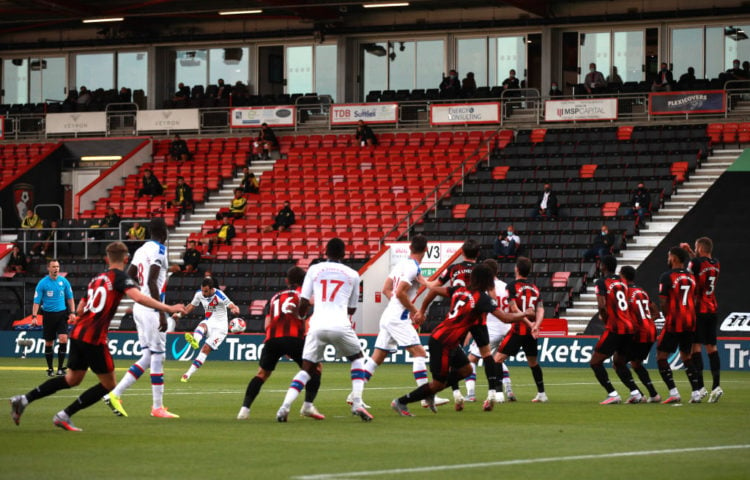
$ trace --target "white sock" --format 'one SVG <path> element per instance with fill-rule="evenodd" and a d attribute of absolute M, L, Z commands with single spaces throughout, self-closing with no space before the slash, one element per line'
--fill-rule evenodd
<path fill-rule="evenodd" d="M 362 357 L 352 361 L 351 367 L 352 397 L 352 407 L 357 408 L 361 406 L 362 396 L 365 381 L 363 373 L 365 361 Z"/>
<path fill-rule="evenodd" d="M 193 362 L 188 370 L 185 374 L 189 379 L 196 370 L 202 366 L 206 359 L 208 355 L 201 350 L 199 354 Z"/>
<path fill-rule="evenodd" d="M 163 407 L 164 381 L 163 369 L 164 359 L 164 352 L 159 353 L 152 353 L 151 358 L 151 363 L 150 372 L 152 388 L 153 405 L 152 409 L 158 409 Z"/>
<path fill-rule="evenodd" d="M 369 381 L 369 379 L 373 376 L 379 365 L 375 362 L 372 358 L 368 357 L 364 365 L 364 369 L 366 373 L 367 380 Z"/>
<path fill-rule="evenodd" d="M 131 386 L 135 383 L 150 365 L 151 355 L 151 351 L 145 348 L 142 353 L 142 357 L 135 363 L 132 365 L 111 393 L 119 397 Z"/>
<path fill-rule="evenodd" d="M 473 379 L 466 379 L 465 382 L 467 392 L 467 396 L 475 396 L 475 392 L 476 382 L 475 378 Z M 476 363 L 470 362 L 472 369 L 472 375 L 476 376 L 476 371 L 477 367 Z"/>
<path fill-rule="evenodd" d="M 428 383 L 426 364 L 426 357 L 413 357 L 413 373 L 417 386 L 420 386 Z"/>
<path fill-rule="evenodd" d="M 504 362 L 502 363 L 501 363 L 503 375 L 502 373 L 502 381 L 503 385 L 507 388 L 511 388 L 511 382 L 510 373 L 508 368 Z"/>
<path fill-rule="evenodd" d="M 310 376 L 306 371 L 300 370 L 295 376 L 292 381 L 291 385 L 287 391 L 286 395 L 283 402 L 282 407 L 289 409 L 294 401 L 298 396 L 301 391 L 309 380 Z"/>
<path fill-rule="evenodd" d="M 672 388 L 674 389 L 670 389 L 669 394 L 670 392 L 670 396 L 678 396 L 680 395 L 678 389 L 676 388 Z"/>
<path fill-rule="evenodd" d="M 194 338 L 199 344 L 205 335 L 206 331 L 204 324 L 199 324 L 199 326 L 194 330 L 193 335 Z"/>

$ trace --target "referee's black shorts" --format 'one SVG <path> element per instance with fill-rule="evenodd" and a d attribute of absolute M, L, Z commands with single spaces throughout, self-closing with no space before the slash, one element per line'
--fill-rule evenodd
<path fill-rule="evenodd" d="M 52 312 L 42 311 L 43 339 L 46 341 L 54 341 L 57 335 L 68 334 L 68 322 L 67 324 L 68 314 L 66 310 L 58 312 Z"/>

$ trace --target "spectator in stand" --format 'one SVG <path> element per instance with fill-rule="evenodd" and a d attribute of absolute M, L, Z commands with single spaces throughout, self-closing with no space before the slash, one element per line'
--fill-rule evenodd
<path fill-rule="evenodd" d="M 537 217 L 541 216 L 548 217 L 557 217 L 559 210 L 559 203 L 556 194 L 553 192 L 550 184 L 547 182 L 544 186 L 544 190 L 538 196 L 535 208 L 532 213 L 532 217 Z"/>
<path fill-rule="evenodd" d="M 5 270 L 6 273 L 21 273 L 25 272 L 28 264 L 28 261 L 25 254 L 20 249 L 19 245 L 14 244 L 7 264 Z"/>
<path fill-rule="evenodd" d="M 49 226 L 43 234 L 41 241 L 36 243 L 31 247 L 30 251 L 32 255 L 38 254 L 42 256 L 45 256 L 47 252 L 50 252 L 56 237 L 56 233 L 59 226 L 58 220 L 51 220 Z"/>
<path fill-rule="evenodd" d="M 78 97 L 76 101 L 79 106 L 88 106 L 93 99 L 91 94 L 89 90 L 85 86 L 81 86 L 79 90 Z"/>
<path fill-rule="evenodd" d="M 583 257 L 585 261 L 593 261 L 604 257 L 613 253 L 614 240 L 615 240 L 614 236 L 608 229 L 607 225 L 602 225 L 601 229 L 601 233 L 594 238 L 591 248 L 585 251 Z"/>
<path fill-rule="evenodd" d="M 558 83 L 554 81 L 552 83 L 551 81 L 551 86 L 548 94 L 550 98 L 551 97 L 556 97 L 564 95 L 562 91 L 559 87 Z"/>
<path fill-rule="evenodd" d="M 620 89 L 623 84 L 623 79 L 619 76 L 617 67 L 613 65 L 611 74 L 607 77 L 606 81 L 609 86 L 616 89 Z"/>
<path fill-rule="evenodd" d="M 222 220 L 222 224 L 216 228 L 208 231 L 209 236 L 203 238 L 202 241 L 208 243 L 208 251 L 211 252 L 213 248 L 214 244 L 219 244 L 230 245 L 232 238 L 236 237 L 236 232 L 231 220 L 231 216 L 225 216 Z"/>
<path fill-rule="evenodd" d="M 355 139 L 361 147 L 368 146 L 374 146 L 378 145 L 378 141 L 373 131 L 363 120 L 359 120 L 358 123 L 355 134 Z"/>
<path fill-rule="evenodd" d="M 643 182 L 639 182 L 632 198 L 631 207 L 627 212 L 628 215 L 638 215 L 642 221 L 650 212 L 651 206 L 651 199 L 648 190 L 646 190 Z"/>
<path fill-rule="evenodd" d="M 257 194 L 259 193 L 259 182 L 257 178 L 254 173 L 250 172 L 248 167 L 243 167 L 243 177 L 240 184 L 240 188 L 244 193 Z"/>
<path fill-rule="evenodd" d="M 173 96 L 172 100 L 175 102 L 183 102 L 187 100 L 190 96 L 190 91 L 189 87 L 185 86 L 181 81 L 178 85 L 177 90 Z"/>
<path fill-rule="evenodd" d="M 520 81 L 516 76 L 516 72 L 514 68 L 509 71 L 509 77 L 505 79 L 502 83 L 503 90 L 507 91 L 510 90 L 515 90 L 520 89 Z M 508 93 L 506 96 L 510 96 Z"/>
<path fill-rule="evenodd" d="M 739 59 L 734 59 L 732 68 L 731 68 L 726 71 L 727 76 L 727 80 L 744 80 L 748 79 L 745 71 L 741 68 Z"/>
<path fill-rule="evenodd" d="M 750 79 L 750 61 L 746 61 L 748 60 L 742 62 L 742 69 L 744 76 L 746 79 Z"/>
<path fill-rule="evenodd" d="M 217 218 L 224 217 L 230 217 L 235 219 L 239 219 L 244 217 L 247 205 L 247 200 L 241 188 L 236 188 L 234 191 L 234 196 L 231 200 L 228 213 L 227 211 L 217 214 Z"/>
<path fill-rule="evenodd" d="M 141 222 L 134 222 L 128 230 L 126 234 L 126 238 L 131 241 L 145 241 L 146 237 L 146 228 L 139 223 Z"/>
<path fill-rule="evenodd" d="M 290 207 L 290 203 L 286 200 L 283 207 L 276 216 L 273 224 L 268 226 L 264 228 L 263 232 L 266 233 L 276 230 L 282 232 L 288 230 L 295 222 L 295 215 Z"/>
<path fill-rule="evenodd" d="M 250 96 L 250 92 L 247 86 L 243 82 L 238 80 L 232 89 L 233 105 L 246 105 L 247 101 Z"/>
<path fill-rule="evenodd" d="M 261 126 L 261 129 L 258 136 L 253 143 L 253 155 L 252 159 L 270 159 L 270 150 L 278 148 L 278 141 L 272 129 L 264 122 Z"/>
<path fill-rule="evenodd" d="M 231 85 L 226 85 L 223 79 L 219 78 L 218 81 L 218 88 L 216 96 L 217 99 L 223 99 L 229 98 L 232 92 L 232 88 Z"/>
<path fill-rule="evenodd" d="M 194 239 L 187 242 L 187 247 L 182 256 L 183 264 L 181 268 L 178 263 L 174 263 L 169 267 L 170 272 L 175 273 L 181 271 L 185 273 L 196 273 L 198 270 L 198 265 L 201 259 L 201 252 L 197 247 L 197 243 Z"/>
<path fill-rule="evenodd" d="M 180 210 L 180 214 L 193 207 L 193 193 L 192 188 L 184 181 L 184 177 L 178 175 L 175 190 L 175 197 L 172 205 Z"/>
<path fill-rule="evenodd" d="M 690 90 L 694 89 L 694 85 L 696 81 L 695 72 L 694 68 L 692 66 L 687 68 L 687 72 L 681 75 L 678 81 L 678 88 L 684 90 Z"/>
<path fill-rule="evenodd" d="M 468 72 L 466 76 L 462 81 L 462 92 L 464 96 L 469 97 L 473 96 L 476 91 L 477 87 L 473 72 Z"/>
<path fill-rule="evenodd" d="M 142 179 L 142 188 L 138 192 L 138 197 L 145 195 L 156 196 L 163 194 L 163 188 L 157 177 L 153 173 L 152 169 L 145 169 Z"/>
<path fill-rule="evenodd" d="M 514 257 L 518 253 L 521 241 L 519 237 L 515 234 L 513 226 L 509 225 L 506 231 L 500 232 L 495 240 L 493 249 L 494 253 L 497 258 Z"/>
<path fill-rule="evenodd" d="M 654 92 L 668 92 L 672 90 L 673 77 L 672 73 L 668 68 L 667 63 L 662 62 L 658 73 L 652 84 L 651 90 Z"/>
<path fill-rule="evenodd" d="M 124 103 L 131 103 L 132 99 L 132 95 L 131 90 L 126 87 L 122 86 L 120 90 L 118 96 L 118 98 L 119 102 Z"/>
<path fill-rule="evenodd" d="M 170 145 L 169 153 L 170 160 L 177 161 L 187 161 L 190 157 L 190 152 L 188 146 L 186 142 L 180 138 L 179 134 L 175 134 L 174 138 Z"/>
<path fill-rule="evenodd" d="M 602 73 L 596 70 L 596 64 L 592 62 L 589 66 L 589 73 L 585 76 L 584 85 L 585 90 L 589 94 L 597 94 L 604 93 L 607 86 L 607 83 Z"/>
<path fill-rule="evenodd" d="M 97 224 L 90 226 L 95 231 L 91 233 L 91 238 L 98 239 L 104 239 L 104 233 L 97 231 L 97 229 L 108 228 L 115 228 L 119 227 L 120 219 L 119 214 L 118 216 L 113 207 L 109 206 L 106 211 L 106 215 L 97 222 Z"/>
<path fill-rule="evenodd" d="M 461 86 L 457 71 L 453 69 L 449 71 L 448 76 L 443 75 L 442 81 L 439 86 L 440 93 L 442 98 L 454 98 L 458 97 L 461 91 Z"/>
<path fill-rule="evenodd" d="M 21 223 L 21 229 L 36 229 L 43 228 L 43 220 L 31 209 L 26 210 L 26 214 Z"/>

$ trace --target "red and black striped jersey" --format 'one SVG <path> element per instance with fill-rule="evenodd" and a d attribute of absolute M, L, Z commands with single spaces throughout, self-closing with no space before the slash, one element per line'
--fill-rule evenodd
<path fill-rule="evenodd" d="M 464 261 L 452 265 L 446 270 L 444 274 L 439 277 L 439 280 L 442 285 L 446 285 L 450 280 L 450 287 L 468 287 L 470 284 L 470 279 L 471 273 L 476 263 L 472 261 Z"/>
<path fill-rule="evenodd" d="M 647 293 L 640 287 L 634 284 L 628 284 L 628 304 L 635 321 L 635 341 L 641 343 L 653 343 L 656 339 L 656 328 L 650 308 L 650 299 Z"/>
<path fill-rule="evenodd" d="M 688 269 L 694 274 L 697 283 L 696 290 L 696 305 L 697 313 L 716 313 L 718 306 L 715 291 L 718 280 L 720 268 L 720 263 L 716 258 L 700 257 L 695 257 L 690 263 Z"/>
<path fill-rule="evenodd" d="M 696 281 L 693 274 L 685 269 L 673 269 L 662 274 L 659 283 L 659 294 L 667 303 L 664 313 L 665 319 L 664 331 L 677 333 L 694 331 L 696 323 L 695 300 Z"/>
<path fill-rule="evenodd" d="M 85 307 L 82 314 L 78 319 L 70 335 L 74 339 L 97 345 L 107 344 L 107 333 L 111 321 L 115 314 L 121 300 L 127 290 L 133 288 L 140 288 L 136 281 L 118 269 L 111 269 L 106 272 L 100 274 L 92 279 L 88 285 L 86 295 L 83 299 Z"/>
<path fill-rule="evenodd" d="M 614 275 L 599 279 L 596 283 L 596 292 L 597 296 L 604 297 L 607 315 L 606 324 L 606 329 L 613 333 L 622 334 L 633 334 L 635 330 L 634 320 L 628 302 L 628 289 L 627 284 L 618 276 Z"/>
<path fill-rule="evenodd" d="M 431 336 L 449 349 L 460 345 L 462 341 L 472 327 L 485 324 L 486 313 L 494 312 L 498 307 L 496 302 L 484 292 L 475 292 L 463 287 L 451 287 L 449 291 L 451 300 L 449 312 L 446 317 L 433 331 Z"/>
<path fill-rule="evenodd" d="M 536 310 L 538 305 L 542 302 L 539 288 L 527 279 L 522 278 L 510 281 L 507 285 L 508 297 L 509 304 L 514 301 L 519 311 L 523 312 L 529 308 Z M 525 335 L 532 333 L 524 322 L 512 323 L 511 330 L 514 334 Z M 533 323 L 535 319 L 528 319 Z"/>
<path fill-rule="evenodd" d="M 266 332 L 266 337 L 265 341 L 275 338 L 284 337 L 303 337 L 305 334 L 305 321 L 299 317 L 298 312 L 300 301 L 299 290 L 288 289 L 275 294 L 270 301 L 266 304 L 264 316 L 270 319 Z"/>

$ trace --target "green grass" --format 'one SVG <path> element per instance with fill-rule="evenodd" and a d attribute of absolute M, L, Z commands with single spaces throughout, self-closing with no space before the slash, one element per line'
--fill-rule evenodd
<path fill-rule="evenodd" d="M 519 403 L 497 405 L 494 412 L 481 412 L 481 404 L 470 404 L 459 414 L 448 405 L 435 415 L 414 405 L 415 418 L 401 418 L 389 409 L 390 400 L 414 388 L 408 365 L 383 365 L 365 390 L 365 399 L 373 408 L 374 421 L 366 424 L 350 414 L 344 400 L 350 388 L 347 365 L 326 364 L 317 406 L 328 417 L 320 422 L 298 416 L 301 399 L 296 402 L 287 424 L 276 423 L 275 414 L 297 366 L 286 363 L 280 366 L 261 392 L 247 421 L 235 420 L 247 383 L 257 370 L 257 363 L 208 361 L 187 385 L 178 381 L 188 364 L 170 361 L 166 371 L 166 404 L 183 418 L 171 420 L 150 418 L 150 386 L 144 377 L 123 396 L 129 418 L 115 417 L 103 403 L 80 412 L 73 419 L 84 433 L 65 432 L 52 426 L 51 417 L 95 380 L 90 372 L 83 386 L 34 402 L 25 412 L 19 428 L 6 416 L 0 423 L 0 478 L 254 478 L 271 479 L 320 474 L 344 474 L 335 478 L 559 478 L 596 479 L 673 478 L 688 479 L 747 478 L 750 462 L 748 405 L 750 401 L 750 372 L 723 372 L 722 381 L 726 393 L 719 403 L 675 406 L 655 405 L 597 405 L 606 396 L 589 369 L 545 369 L 549 404 L 530 404 L 535 391 L 528 368 L 513 368 L 512 375 Z M 45 380 L 43 359 L 0 359 L 0 397 L 23 393 Z M 644 452 L 635 456 L 564 459 L 558 457 L 613 454 L 619 452 Z M 735 449 L 652 453 L 658 450 L 702 448 L 719 446 L 743 446 Z M 445 468 L 419 472 L 390 471 L 368 475 L 354 473 L 432 466 Z M 683 397 L 689 394 L 684 372 L 675 372 Z M 661 394 L 667 392 L 657 372 L 650 372 Z M 118 379 L 129 364 L 119 360 Z M 479 390 L 484 393 L 484 378 L 480 373 Z M 624 387 L 614 382 L 621 394 L 626 393 Z"/>

